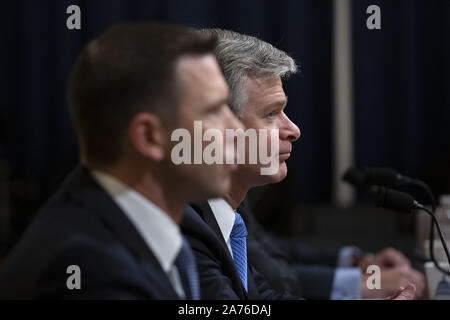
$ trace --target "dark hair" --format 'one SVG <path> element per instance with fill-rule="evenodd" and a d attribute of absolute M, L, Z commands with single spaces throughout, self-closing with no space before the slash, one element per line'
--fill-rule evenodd
<path fill-rule="evenodd" d="M 115 25 L 87 45 L 79 55 L 69 78 L 68 96 L 70 112 L 76 129 L 82 155 L 89 164 L 112 164 L 121 156 L 124 133 L 132 117 L 141 111 L 147 111 L 160 115 L 177 112 L 178 88 L 174 70 L 180 56 L 213 53 L 216 46 L 216 37 L 203 35 L 190 28 L 155 22 L 140 22 Z"/>

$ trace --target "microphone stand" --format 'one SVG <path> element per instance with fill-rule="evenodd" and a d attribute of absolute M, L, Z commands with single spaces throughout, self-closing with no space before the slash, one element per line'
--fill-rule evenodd
<path fill-rule="evenodd" d="M 447 257 L 448 262 L 450 265 L 450 254 L 444 237 L 441 231 L 440 226 L 436 217 L 432 210 L 429 209 L 419 203 L 418 204 L 415 200 L 414 206 L 416 208 L 424 211 L 430 215 L 432 219 L 432 221 L 431 226 L 432 224 L 431 230 L 435 229 L 433 228 L 434 224 L 435 224 L 446 255 Z M 444 273 L 448 275 L 450 275 L 450 271 L 444 269 L 444 268 L 440 267 L 433 254 L 433 249 L 432 242 L 434 238 L 434 236 L 432 232 L 430 232 L 430 256 L 432 256 L 432 259 L 437 269 Z"/>
<path fill-rule="evenodd" d="M 434 228 L 435 224 L 438 230 L 441 241 L 450 264 L 450 258 L 445 239 L 443 237 L 437 219 L 435 215 L 437 202 L 435 197 L 430 187 L 423 181 L 403 176 L 401 176 L 401 180 L 402 184 L 416 186 L 424 190 L 428 197 L 431 203 L 432 210 L 431 211 L 422 205 L 416 202 L 415 204 L 416 208 L 420 209 L 426 212 L 431 216 L 432 220 L 430 225 L 429 240 L 429 252 L 430 258 L 433 262 L 438 270 L 450 276 L 450 271 L 446 270 L 439 265 L 435 257 L 434 252 Z"/>

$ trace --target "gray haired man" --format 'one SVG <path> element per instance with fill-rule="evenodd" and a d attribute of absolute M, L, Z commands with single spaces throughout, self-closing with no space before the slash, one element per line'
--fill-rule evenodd
<path fill-rule="evenodd" d="M 216 56 L 230 89 L 229 106 L 247 129 L 266 130 L 278 130 L 279 150 L 277 157 L 279 162 L 278 171 L 270 175 L 261 175 L 261 168 L 265 166 L 259 161 L 255 164 L 239 164 L 238 170 L 233 173 L 231 192 L 223 199 L 209 200 L 207 204 L 193 205 L 196 211 L 216 234 L 223 246 L 214 246 L 204 243 L 213 241 L 209 235 L 201 233 L 194 223 L 184 222 L 184 231 L 187 235 L 196 254 L 199 267 L 201 286 L 206 298 L 253 298 L 260 299 L 266 297 L 285 297 L 267 293 L 267 287 L 262 286 L 259 272 L 269 281 L 269 288 L 276 288 L 277 272 L 281 263 L 286 266 L 285 270 L 295 274 L 286 261 L 272 256 L 270 252 L 281 251 L 285 248 L 267 240 L 268 236 L 263 232 L 252 234 L 255 229 L 249 220 L 248 214 L 239 207 L 249 190 L 254 187 L 279 182 L 287 176 L 287 167 L 285 161 L 289 158 L 293 143 L 300 137 L 300 129 L 283 113 L 288 101 L 284 92 L 281 79 L 297 72 L 297 67 L 293 59 L 284 52 L 263 41 L 253 37 L 226 30 L 210 29 L 201 32 L 216 34 L 218 38 L 218 45 L 216 49 Z M 336 269 L 330 279 L 332 290 L 331 297 L 340 297 L 349 291 L 355 299 L 361 297 L 361 270 L 357 268 L 351 269 Z M 246 250 L 237 252 L 241 249 L 233 244 L 233 232 L 242 216 L 247 224 L 248 237 Z M 349 248 L 344 248 L 335 254 L 334 260 L 350 260 L 351 254 L 357 251 Z M 403 269 L 407 268 L 407 260 L 400 254 L 395 252 L 395 258 L 389 259 L 389 263 L 401 264 Z M 414 286 L 410 286 L 398 296 L 399 299 L 412 298 L 414 294 Z M 226 269 L 227 263 L 232 258 L 238 273 Z M 384 252 L 377 256 L 378 262 L 390 257 Z M 254 295 L 255 290 L 250 287 L 253 282 L 257 285 L 260 295 Z M 236 286 L 237 273 L 245 289 Z M 396 285 L 396 289 L 414 281 L 410 276 L 404 285 Z M 282 289 L 296 290 L 292 286 L 288 285 Z M 249 147 L 244 149 L 248 156 Z M 396 290 L 385 294 L 394 294 Z M 247 264 L 247 271 L 242 265 Z M 267 134 L 268 140 L 273 136 Z M 266 268 L 269 264 L 274 268 Z M 266 143 L 271 146 L 271 140 Z M 302 274 L 296 277 L 306 276 Z"/>

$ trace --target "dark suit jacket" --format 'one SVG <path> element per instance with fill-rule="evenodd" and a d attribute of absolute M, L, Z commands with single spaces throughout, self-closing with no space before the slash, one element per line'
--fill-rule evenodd
<path fill-rule="evenodd" d="M 59 298 L 80 299 L 179 299 L 168 278 L 153 254 L 130 221 L 110 197 L 96 182 L 86 168 L 78 166 L 65 181 L 58 191 L 39 212 L 26 231 L 0 268 L 0 298 L 7 299 Z M 68 290 L 66 283 L 67 279 L 71 274 L 65 273 L 69 265 L 78 265 L 81 270 L 81 290 Z"/>
<path fill-rule="evenodd" d="M 329 299 L 331 292 L 338 252 L 338 248 L 316 248 L 303 244 L 298 241 L 290 241 L 276 237 L 265 231 L 255 218 L 246 199 L 237 209 L 241 215 L 245 222 L 248 230 L 247 247 L 248 259 L 255 269 L 263 275 L 266 280 L 270 283 L 271 287 L 281 292 L 286 290 L 310 299 Z"/>
<path fill-rule="evenodd" d="M 200 279 L 202 299 L 257 299 L 261 300 L 268 299 L 299 299 L 286 292 L 280 293 L 272 289 L 265 279 L 248 263 L 248 293 L 244 288 L 234 265 L 233 259 L 229 251 L 213 213 L 207 202 L 197 205 L 193 205 L 194 210 L 190 207 L 186 207 L 181 227 L 183 233 L 189 241 L 196 257 Z"/>

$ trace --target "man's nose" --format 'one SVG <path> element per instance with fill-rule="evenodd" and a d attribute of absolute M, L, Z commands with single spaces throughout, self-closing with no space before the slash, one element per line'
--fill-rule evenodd
<path fill-rule="evenodd" d="M 301 132 L 297 125 L 296 125 L 284 114 L 282 127 L 280 129 L 280 138 L 283 140 L 287 140 L 291 142 L 293 142 L 299 139 L 301 135 Z"/>

